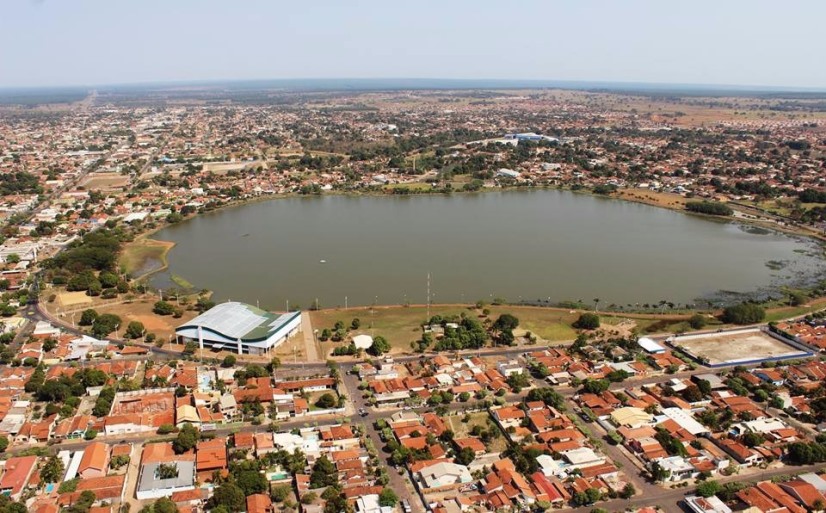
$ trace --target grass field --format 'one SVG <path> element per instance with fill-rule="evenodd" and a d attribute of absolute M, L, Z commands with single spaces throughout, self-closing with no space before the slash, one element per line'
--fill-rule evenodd
<path fill-rule="evenodd" d="M 120 257 L 120 263 L 127 273 L 133 276 L 138 277 L 149 272 L 166 266 L 167 261 L 166 256 L 168 252 L 175 244 L 167 241 L 159 241 L 147 238 L 139 238 L 134 241 L 125 245 Z"/>

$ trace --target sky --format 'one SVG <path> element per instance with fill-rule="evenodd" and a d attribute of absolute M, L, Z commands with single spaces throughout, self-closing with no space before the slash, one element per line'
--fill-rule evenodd
<path fill-rule="evenodd" d="M 359 0 L 0 0 L 0 87 L 126 84 L 148 82 L 298 78 L 423 78 L 557 80 L 790 87 L 826 89 L 826 39 L 822 26 L 826 16 L 826 0 L 699 0 L 417 0 L 413 1 Z"/>

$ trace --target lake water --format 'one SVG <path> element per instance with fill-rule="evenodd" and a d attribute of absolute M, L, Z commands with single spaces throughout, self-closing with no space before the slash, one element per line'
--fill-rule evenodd
<path fill-rule="evenodd" d="M 322 307 L 351 305 L 425 303 L 427 295 L 427 274 L 431 274 L 431 295 L 433 303 L 489 301 L 496 296 L 515 301 L 599 299 L 602 305 L 659 302 L 690 303 L 721 290 L 749 292 L 811 277 L 820 271 L 823 263 L 813 242 L 774 233 L 757 233 L 738 223 L 712 220 L 634 203 L 553 190 L 400 197 L 365 197 L 331 196 L 291 198 L 252 203 L 207 214 L 160 231 L 154 237 L 176 243 L 169 256 L 170 269 L 153 277 L 153 285 L 169 287 L 171 274 L 179 275 L 199 287 L 215 291 L 216 300 L 239 300 L 270 309 L 284 309 L 287 302 L 307 308 L 317 299 Z"/>

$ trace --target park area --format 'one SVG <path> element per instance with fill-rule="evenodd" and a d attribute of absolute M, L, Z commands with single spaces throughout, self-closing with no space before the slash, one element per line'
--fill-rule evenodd
<path fill-rule="evenodd" d="M 348 328 L 354 318 L 358 318 L 361 326 L 350 334 L 364 333 L 375 336 L 384 336 L 392 346 L 391 353 L 411 352 L 411 342 L 421 339 L 422 333 L 421 325 L 427 320 L 427 307 L 418 305 L 414 306 L 361 307 L 357 308 L 323 310 L 310 312 L 313 329 L 320 332 L 326 328 L 332 330 L 336 322 L 340 321 Z M 518 338 L 528 332 L 537 337 L 540 344 L 550 344 L 570 341 L 576 338 L 578 332 L 570 325 L 579 318 L 579 313 L 568 310 L 548 308 L 504 305 L 490 305 L 487 317 L 480 310 L 472 306 L 452 305 L 432 305 L 430 309 L 430 316 L 457 316 L 463 313 L 483 321 L 487 318 L 494 322 L 500 314 L 509 313 L 516 316 L 520 323 L 514 333 Z M 322 351 L 326 354 L 343 342 L 321 342 Z M 622 319 L 614 317 L 604 317 L 603 322 L 608 329 L 620 323 Z"/>
<path fill-rule="evenodd" d="M 803 352 L 785 343 L 758 329 L 744 329 L 735 331 L 680 337 L 674 340 L 674 344 L 700 360 L 706 361 L 711 365 L 731 365 L 739 363 L 785 358 L 790 358 L 807 355 Z"/>

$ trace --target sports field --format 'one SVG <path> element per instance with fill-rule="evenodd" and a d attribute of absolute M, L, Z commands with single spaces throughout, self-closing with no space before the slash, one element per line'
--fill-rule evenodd
<path fill-rule="evenodd" d="M 731 332 L 681 337 L 676 339 L 674 343 L 685 349 L 694 356 L 707 359 L 710 365 L 731 364 L 741 362 L 802 355 L 802 351 L 784 343 L 757 329 L 750 329 Z"/>

